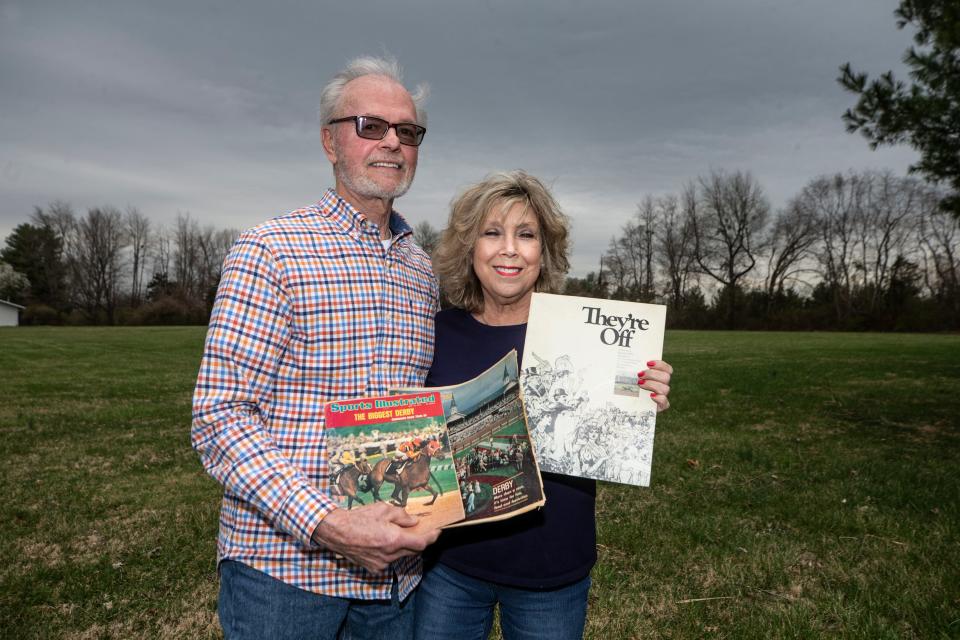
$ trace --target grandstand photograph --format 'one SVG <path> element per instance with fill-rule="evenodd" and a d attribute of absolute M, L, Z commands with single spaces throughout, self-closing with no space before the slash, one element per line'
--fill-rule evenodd
<path fill-rule="evenodd" d="M 467 522 L 501 518 L 534 508 L 543 502 L 542 485 L 526 423 L 520 392 L 516 354 L 514 351 L 480 376 L 465 384 L 440 389 L 454 462 Z"/>

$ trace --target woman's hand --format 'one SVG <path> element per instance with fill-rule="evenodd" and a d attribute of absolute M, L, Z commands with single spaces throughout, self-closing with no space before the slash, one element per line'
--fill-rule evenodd
<path fill-rule="evenodd" d="M 667 362 L 660 360 L 647 361 L 648 368 L 638 373 L 638 384 L 641 388 L 650 392 L 650 396 L 656 404 L 658 413 L 667 410 L 670 405 L 668 397 L 670 390 L 669 385 L 674 368 Z"/>

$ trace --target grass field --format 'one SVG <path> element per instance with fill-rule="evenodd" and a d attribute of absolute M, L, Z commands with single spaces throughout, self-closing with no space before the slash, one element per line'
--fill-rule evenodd
<path fill-rule="evenodd" d="M 675 332 L 668 334 L 666 356 L 676 367 L 671 410 L 659 418 L 651 488 L 642 490 L 603 484 L 598 501 L 599 553 L 591 599 L 587 638 L 960 638 L 960 336 Z M 215 552 L 219 487 L 204 473 L 189 443 L 190 397 L 203 340 L 204 328 L 21 328 L 0 330 L 0 454 L 0 638 L 217 638 Z"/>

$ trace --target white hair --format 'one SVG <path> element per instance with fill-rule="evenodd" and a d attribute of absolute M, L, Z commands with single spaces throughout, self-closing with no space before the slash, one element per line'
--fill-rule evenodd
<path fill-rule="evenodd" d="M 383 76 L 403 86 L 402 75 L 402 69 L 396 59 L 392 57 L 383 57 L 366 56 L 353 59 L 325 85 L 321 92 L 319 110 L 321 127 L 325 127 L 330 120 L 334 118 L 342 100 L 344 89 L 349 82 L 358 78 L 369 75 Z M 415 107 L 417 123 L 422 126 L 426 126 L 426 112 L 423 106 L 430 91 L 426 84 L 419 84 L 413 92 L 409 92 Z"/>

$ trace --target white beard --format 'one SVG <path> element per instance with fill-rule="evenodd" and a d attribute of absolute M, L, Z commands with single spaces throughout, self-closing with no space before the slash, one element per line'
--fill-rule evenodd
<path fill-rule="evenodd" d="M 404 168 L 402 179 L 391 189 L 386 188 L 376 182 L 365 174 L 354 175 L 345 168 L 342 163 L 338 163 L 334 165 L 334 176 L 351 191 L 363 197 L 383 199 L 395 199 L 405 194 L 411 186 L 414 172 Z"/>

